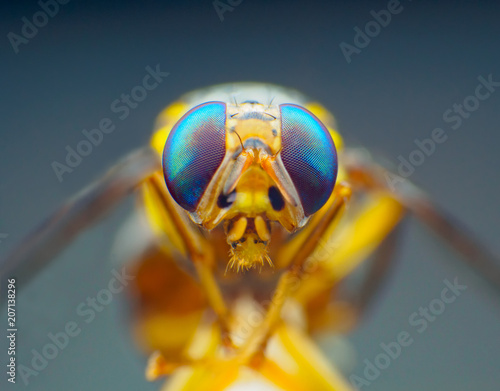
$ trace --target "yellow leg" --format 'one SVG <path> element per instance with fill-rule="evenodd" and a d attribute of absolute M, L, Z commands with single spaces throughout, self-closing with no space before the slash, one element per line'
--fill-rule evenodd
<path fill-rule="evenodd" d="M 209 302 L 212 308 L 219 318 L 224 346 L 234 346 L 231 340 L 229 329 L 229 313 L 220 289 L 216 281 L 211 269 L 203 259 L 199 259 L 194 261 L 197 272 L 208 302 Z"/>
<path fill-rule="evenodd" d="M 146 369 L 146 379 L 149 381 L 154 381 L 163 376 L 166 376 L 171 374 L 177 369 L 182 366 L 187 365 L 191 365 L 196 364 L 191 360 L 178 360 L 174 361 L 168 360 L 158 351 L 152 354 L 149 359 Z"/>
<path fill-rule="evenodd" d="M 248 339 L 238 352 L 237 357 L 237 361 L 242 364 L 246 364 L 252 359 L 254 355 L 262 351 L 265 346 L 268 337 L 279 322 L 281 318 L 281 311 L 287 298 L 291 296 L 292 292 L 300 273 L 298 268 L 292 268 L 286 272 L 281 276 L 267 312 L 261 324 L 256 327 L 251 334 Z"/>
<path fill-rule="evenodd" d="M 316 299 L 311 295 L 308 303 L 304 303 L 307 307 L 309 326 L 310 330 L 333 330 L 338 333 L 345 333 L 351 331 L 362 319 L 366 312 L 377 298 L 378 292 L 383 285 L 389 274 L 394 260 L 395 251 L 399 237 L 396 232 L 398 227 L 397 225 L 382 241 L 370 259 L 369 269 L 363 278 L 349 295 L 343 295 L 340 301 L 332 291 L 336 283 L 331 280 L 328 287 L 324 290 L 323 295 L 318 294 Z M 368 256 L 363 252 L 362 262 L 366 262 Z M 355 257 L 353 261 L 355 264 Z"/>
<path fill-rule="evenodd" d="M 349 209 L 340 220 L 332 212 L 335 208 L 335 200 L 330 199 L 326 206 L 315 215 L 303 231 L 293 237 L 283 248 L 278 257 L 280 264 L 302 264 L 306 272 L 293 296 L 307 310 L 311 327 L 332 326 L 345 330 L 352 328 L 382 281 L 391 258 L 392 246 L 388 247 L 388 252 L 376 256 L 372 271 L 361 288 L 360 296 L 352 302 L 331 302 L 331 290 L 352 272 L 386 241 L 388 236 L 398 224 L 406 211 L 404 207 L 396 197 L 385 189 L 360 187 L 356 179 L 348 176 L 347 179 L 354 190 L 349 202 Z"/>
<path fill-rule="evenodd" d="M 238 352 L 237 356 L 237 360 L 242 363 L 250 362 L 254 355 L 261 352 L 266 343 L 267 339 L 281 320 L 281 311 L 285 302 L 294 292 L 300 285 L 301 281 L 307 273 L 304 264 L 308 257 L 314 250 L 318 239 L 333 225 L 337 223 L 351 194 L 350 188 L 345 184 L 337 185 L 331 198 L 333 200 L 324 215 L 312 229 L 308 230 L 308 235 L 303 241 L 301 248 L 292 259 L 289 267 L 280 278 L 277 287 L 263 321 L 259 326 L 255 328 L 245 343 Z"/>
<path fill-rule="evenodd" d="M 209 242 L 203 237 L 175 203 L 165 187 L 162 176 L 158 174 L 151 178 L 144 186 L 144 193 L 147 205 L 152 203 L 153 207 L 147 209 L 151 221 L 158 232 L 167 236 L 177 243 L 177 250 L 182 253 L 193 262 L 201 287 L 205 294 L 209 304 L 219 318 L 222 332 L 226 342 L 230 345 L 228 326 L 228 310 L 223 298 L 222 293 L 216 281 L 212 271 L 214 260 L 213 250 Z M 159 217 L 156 211 L 162 211 Z"/>
<path fill-rule="evenodd" d="M 400 221 L 405 211 L 401 204 L 390 194 L 383 192 L 376 192 L 368 194 L 362 204 L 357 201 L 353 201 L 352 210 L 347 213 L 342 225 L 335 230 L 322 237 L 320 244 L 309 258 L 308 267 L 312 276 L 303 282 L 294 296 L 297 300 L 305 305 L 313 301 L 320 295 L 329 290 L 346 277 L 372 254 Z"/>
<path fill-rule="evenodd" d="M 373 301 L 380 287 L 381 287 L 389 273 L 389 270 L 392 265 L 395 251 L 399 237 L 398 226 L 396 226 L 390 234 L 382 241 L 374 254 L 374 258 L 367 274 L 358 290 L 359 292 L 353 301 L 357 318 L 359 318 L 366 310 Z"/>
<path fill-rule="evenodd" d="M 362 164 L 356 158 L 348 159 L 349 163 L 347 167 L 350 177 L 355 178 L 356 185 L 368 189 L 383 189 L 388 192 L 392 192 L 393 196 L 409 211 L 442 239 L 463 256 L 462 260 L 494 288 L 500 292 L 500 258 L 498 254 L 494 254 L 475 238 L 464 226 L 433 203 L 427 195 L 408 180 L 400 178 L 375 164 Z"/>

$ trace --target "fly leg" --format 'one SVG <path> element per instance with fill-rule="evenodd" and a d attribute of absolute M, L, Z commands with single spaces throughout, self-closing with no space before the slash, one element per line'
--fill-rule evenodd
<path fill-rule="evenodd" d="M 374 254 L 374 258 L 365 277 L 358 290 L 358 293 L 353 301 L 353 306 L 355 309 L 356 320 L 361 318 L 367 311 L 390 274 L 390 270 L 393 264 L 400 232 L 397 225 L 387 236 L 376 250 Z"/>
<path fill-rule="evenodd" d="M 320 241 L 314 253 L 310 256 L 309 267 L 309 278 L 303 280 L 293 297 L 301 304 L 307 313 L 310 329 L 326 328 L 347 331 L 353 328 L 373 300 L 384 281 L 392 261 L 396 240 L 393 232 L 405 214 L 405 209 L 392 194 L 382 191 L 360 192 L 358 188 L 350 204 L 350 208 L 340 225 L 334 230 L 327 231 Z M 358 289 L 355 296 L 342 301 L 335 295 L 336 289 L 354 270 L 367 261 L 372 254 L 374 255 L 369 269 Z"/>
<path fill-rule="evenodd" d="M 108 172 L 72 197 L 51 215 L 39 226 L 33 231 L 4 259 L 0 260 L 0 276 L 15 275 L 20 279 L 26 281 L 34 275 L 51 261 L 82 232 L 92 226 L 119 204 L 122 199 L 136 190 L 140 183 L 161 168 L 161 163 L 156 152 L 147 146 L 130 154 L 111 167 Z"/>
<path fill-rule="evenodd" d="M 322 217 L 314 220 L 314 224 L 309 224 L 307 229 L 300 237 L 300 248 L 288 262 L 287 270 L 282 274 L 263 320 L 260 325 L 253 329 L 249 337 L 237 353 L 237 360 L 242 363 L 247 363 L 260 354 L 266 346 L 267 340 L 281 320 L 281 312 L 286 300 L 292 296 L 304 278 L 308 275 L 308 271 L 306 267 L 306 262 L 311 254 L 314 250 L 317 242 L 322 235 L 338 223 L 348 201 L 351 195 L 351 190 L 349 186 L 345 184 L 338 184 L 329 200 L 327 209 Z"/>
<path fill-rule="evenodd" d="M 500 260 L 497 254 L 493 254 L 462 225 L 440 208 L 435 205 L 426 194 L 409 181 L 398 177 L 379 166 L 351 159 L 347 167 L 351 177 L 355 178 L 357 185 L 369 189 L 384 189 L 392 192 L 402 205 L 429 228 L 436 233 L 438 237 L 447 243 L 462 255 L 462 260 L 473 270 L 485 280 L 489 282 L 496 290 L 500 290 Z M 397 180 L 397 186 L 393 185 Z M 389 178 L 394 179 L 389 182 Z"/>
<path fill-rule="evenodd" d="M 144 185 L 144 193 L 146 208 L 150 210 L 150 219 L 154 230 L 158 231 L 159 236 L 164 235 L 168 237 L 171 243 L 175 243 L 175 250 L 191 260 L 203 291 L 209 304 L 219 319 L 222 334 L 227 345 L 232 346 L 229 334 L 229 312 L 213 272 L 214 260 L 214 251 L 210 244 L 195 225 L 191 222 L 182 209 L 177 205 L 168 192 L 165 185 L 161 174 L 157 173 Z"/>

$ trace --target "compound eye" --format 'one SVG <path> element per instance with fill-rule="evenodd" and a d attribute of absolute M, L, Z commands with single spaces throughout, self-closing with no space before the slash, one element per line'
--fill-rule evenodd
<path fill-rule="evenodd" d="M 174 200 L 187 211 L 194 212 L 209 183 L 223 160 L 226 151 L 225 144 L 226 107 L 224 102 L 208 102 L 195 107 L 186 113 L 176 124 L 169 133 L 163 152 L 163 171 L 167 187 Z"/>
<path fill-rule="evenodd" d="M 282 148 L 280 153 L 283 164 L 291 178 L 300 198 L 306 216 L 313 214 L 324 205 L 332 193 L 336 180 L 338 167 L 337 162 L 337 153 L 331 136 L 328 130 L 315 115 L 304 108 L 293 104 L 281 104 L 280 108 L 281 116 L 281 128 Z"/>

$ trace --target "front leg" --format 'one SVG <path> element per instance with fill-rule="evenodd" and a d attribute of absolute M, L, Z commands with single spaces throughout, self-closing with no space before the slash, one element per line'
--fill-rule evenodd
<path fill-rule="evenodd" d="M 161 174 L 157 173 L 143 186 L 143 196 L 148 216 L 156 233 L 161 237 L 168 237 L 170 247 L 166 246 L 165 250 L 169 252 L 176 251 L 191 260 L 195 268 L 200 284 L 209 304 L 219 319 L 223 336 L 228 344 L 232 345 L 229 335 L 229 312 L 213 272 L 214 260 L 214 250 L 211 245 L 175 202 L 170 195 L 164 184 Z"/>
<path fill-rule="evenodd" d="M 301 281 L 309 274 L 308 270 L 304 267 L 307 260 L 314 250 L 317 242 L 332 226 L 336 226 L 351 196 L 351 188 L 346 184 L 338 184 L 335 188 L 327 208 L 325 212 L 320 219 L 313 220 L 313 224 L 309 225 L 305 234 L 300 236 L 301 248 L 291 259 L 287 269 L 280 278 L 268 309 L 264 318 L 260 325 L 254 329 L 248 339 L 237 353 L 237 360 L 243 363 L 249 362 L 256 354 L 261 353 L 265 347 L 267 340 L 281 320 L 281 312 L 284 304 L 294 293 L 300 285 Z"/>

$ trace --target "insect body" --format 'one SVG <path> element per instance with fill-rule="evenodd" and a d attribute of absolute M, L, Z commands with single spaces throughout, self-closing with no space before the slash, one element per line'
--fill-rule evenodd
<path fill-rule="evenodd" d="M 348 184 L 339 184 L 334 192 L 338 170 L 337 150 L 341 145 L 341 139 L 334 129 L 332 118 L 318 105 L 310 105 L 302 96 L 279 88 L 262 85 L 239 84 L 231 92 L 224 86 L 190 95 L 161 114 L 151 144 L 163 158 L 163 175 L 157 174 L 142 186 L 148 220 L 165 237 L 174 238 L 181 246 L 170 245 L 163 249 L 165 259 L 177 258 L 174 252 L 185 254 L 187 262 L 193 262 L 199 277 L 199 297 L 205 298 L 185 319 L 182 347 L 196 349 L 197 334 L 209 327 L 212 331 L 214 350 L 193 356 L 185 350 L 178 351 L 147 330 L 168 328 L 161 325 L 161 310 L 155 308 L 139 317 L 140 333 L 151 349 L 158 351 L 148 370 L 151 379 L 185 362 L 184 371 L 191 371 L 181 387 L 177 381 L 180 375 L 174 372 L 172 389 L 221 389 L 254 381 L 275 389 L 350 389 L 346 382 L 327 365 L 319 350 L 310 341 L 304 325 L 308 323 L 306 312 L 308 299 L 303 304 L 293 297 L 305 271 L 305 261 L 316 247 L 305 242 L 327 231 L 339 217 L 350 192 Z M 146 255 L 145 259 L 138 262 L 138 280 L 150 273 L 151 255 Z M 291 239 L 290 235 L 309 224 L 312 232 Z M 136 290 L 143 299 L 150 284 L 145 279 Z M 294 371 L 283 367 L 287 360 L 296 361 Z M 309 222 L 321 208 L 326 215 Z M 285 322 L 282 316 L 286 311 L 296 315 Z M 208 307 L 216 316 L 206 320 Z M 314 300 L 327 291 L 312 293 Z M 217 368 L 228 368 L 217 376 Z M 322 122 L 311 110 L 324 117 Z M 202 233 L 193 224 L 203 227 Z M 195 242 L 199 248 L 189 248 Z M 162 274 L 159 266 L 155 274 Z M 172 296 L 171 291 L 161 296 Z"/>
<path fill-rule="evenodd" d="M 351 390 L 351 386 L 327 361 L 312 339 L 315 332 L 322 329 L 345 330 L 352 328 L 373 296 L 390 261 L 392 247 L 388 237 L 409 210 L 453 245 L 496 285 L 500 286 L 498 269 L 487 253 L 432 205 L 424 195 L 408 183 L 395 193 L 388 189 L 385 170 L 344 146 L 331 114 L 320 105 L 291 90 L 260 84 L 241 83 L 214 87 L 187 95 L 160 113 L 150 146 L 128 157 L 90 188 L 64 206 L 65 214 L 58 213 L 30 237 L 25 245 L 2 264 L 2 270 L 24 270 L 47 261 L 80 230 L 92 223 L 129 191 L 139 190 L 139 210 L 147 219 L 150 240 L 131 257 L 136 276 L 133 289 L 136 316 L 135 331 L 143 347 L 153 353 L 146 373 L 149 379 L 170 375 L 165 390 L 173 391 L 188 390 Z M 372 269 L 355 300 L 339 305 L 336 288 L 369 255 L 373 258 Z"/>

